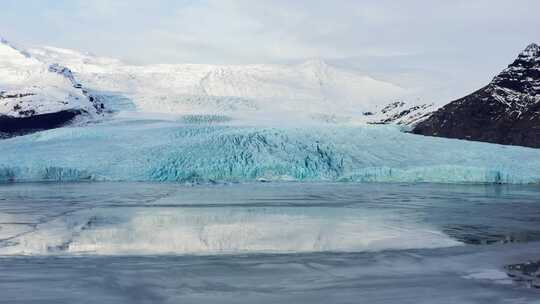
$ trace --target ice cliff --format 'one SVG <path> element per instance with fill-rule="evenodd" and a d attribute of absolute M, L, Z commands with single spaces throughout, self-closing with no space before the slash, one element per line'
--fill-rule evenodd
<path fill-rule="evenodd" d="M 175 121 L 139 120 L 138 119 L 107 122 L 83 127 L 62 128 L 0 141 L 0 182 L 32 181 L 71 181 L 88 180 L 198 182 L 241 182 L 263 180 L 312 181 L 406 182 L 485 183 L 540 183 L 540 150 L 420 136 L 403 133 L 393 126 L 332 127 L 326 126 L 282 127 L 254 127 Z"/>

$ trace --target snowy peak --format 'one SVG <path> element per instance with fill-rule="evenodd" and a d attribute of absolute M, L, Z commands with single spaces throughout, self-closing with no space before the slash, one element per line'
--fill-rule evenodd
<path fill-rule="evenodd" d="M 515 76 L 522 76 L 517 73 L 529 69 L 540 70 L 540 46 L 534 43 L 533 43 L 528 46 L 521 52 L 513 63 L 508 66 L 508 68 L 503 71 L 502 74 L 505 74 L 505 72 L 517 72 Z"/>
<path fill-rule="evenodd" d="M 33 119 L 37 119 L 43 115 L 51 115 L 68 112 L 75 113 L 86 113 L 90 115 L 101 113 L 101 103 L 97 108 L 95 98 L 91 97 L 87 91 L 83 90 L 82 86 L 71 73 L 70 69 L 57 65 L 46 63 L 33 56 L 28 52 L 13 45 L 4 38 L 0 38 L 0 133 L 12 131 L 16 133 L 23 129 L 41 129 L 36 125 L 29 126 L 17 121 L 22 119 L 27 122 Z"/>
<path fill-rule="evenodd" d="M 16 47 L 4 38 L 0 37 L 0 66 L 9 66 L 37 64 L 37 61 L 31 58 L 30 54 Z"/>
<path fill-rule="evenodd" d="M 30 73 L 48 78 L 61 76 L 70 87 L 68 91 L 77 90 L 94 102 L 98 99 L 99 108 L 179 115 L 225 115 L 237 120 L 256 124 L 262 121 L 313 122 L 314 117 L 348 117 L 344 121 L 355 123 L 399 123 L 406 123 L 413 118 L 412 112 L 417 112 L 416 104 L 406 104 L 384 113 L 379 110 L 392 101 L 403 99 L 410 91 L 391 82 L 375 78 L 344 67 L 336 66 L 317 58 L 294 64 L 259 64 L 237 65 L 179 64 L 130 65 L 118 60 L 61 48 L 45 46 L 29 49 L 30 59 L 38 63 L 40 73 Z M 23 84 L 29 84 L 27 70 L 20 73 L 9 73 L 9 75 L 19 74 Z M 317 124 L 321 119 L 315 118 Z"/>
<path fill-rule="evenodd" d="M 121 61 L 111 58 L 101 57 L 88 53 L 84 53 L 73 50 L 47 46 L 37 48 L 33 48 L 28 51 L 34 57 L 44 62 L 51 63 L 51 64 L 56 63 L 66 66 L 68 66 L 74 70 L 93 69 L 99 72 L 102 71 L 102 67 L 108 67 L 120 65 Z"/>
<path fill-rule="evenodd" d="M 1 47 L 5 53 L 9 52 L 15 54 L 19 55 L 17 56 L 22 56 L 28 58 L 32 57 L 31 56 L 29 53 L 18 48 L 12 44 L 7 40 L 2 37 L 0 37 L 0 49 Z M 0 54 L 4 55 L 5 54 L 1 53 Z"/>
<path fill-rule="evenodd" d="M 540 58 L 540 46 L 535 43 L 532 43 L 526 47 L 524 51 L 523 51 L 519 54 L 518 58 L 525 61 L 534 60 L 538 61 Z"/>
<path fill-rule="evenodd" d="M 519 54 L 517 59 L 498 75 L 493 80 L 490 88 L 494 94 L 501 95 L 510 103 L 512 103 L 522 98 L 515 98 L 515 95 L 520 94 L 524 94 L 530 97 L 540 96 L 540 47 L 536 44 L 533 43 L 527 47 L 524 51 Z"/>
<path fill-rule="evenodd" d="M 455 138 L 476 140 L 503 144 L 520 145 L 540 148 L 540 47 L 533 43 L 518 55 L 517 59 L 498 75 L 488 85 L 469 95 L 448 104 L 440 109 L 427 119 L 416 126 L 414 132 L 420 134 Z"/>
<path fill-rule="evenodd" d="M 205 64 L 157 64 L 141 66 L 125 64 L 118 60 L 87 55 L 78 52 L 48 47 L 30 49 L 32 56 L 44 62 L 59 64 L 70 68 L 77 79 L 92 89 L 110 92 L 130 99 L 139 111 L 146 112 L 186 115 L 195 114 L 233 114 L 237 117 L 251 119 L 254 110 L 261 113 L 286 112 L 287 115 L 309 117 L 314 113 L 350 114 L 376 110 L 377 106 L 387 103 L 406 94 L 406 90 L 394 84 L 331 65 L 319 58 L 296 64 L 213 65 Z"/>
<path fill-rule="evenodd" d="M 0 45 L 4 47 L 7 47 L 12 49 L 16 49 L 9 41 L 1 36 L 0 37 Z"/>

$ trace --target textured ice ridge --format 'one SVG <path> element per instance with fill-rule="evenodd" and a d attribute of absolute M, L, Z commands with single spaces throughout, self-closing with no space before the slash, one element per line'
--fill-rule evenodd
<path fill-rule="evenodd" d="M 268 180 L 395 182 L 492 183 L 540 183 L 540 150 L 428 137 L 402 133 L 396 127 L 303 127 L 299 128 L 251 127 L 188 124 L 184 122 L 128 121 L 102 124 L 91 126 L 58 129 L 0 141 L 0 182 L 103 180 L 121 181 L 220 182 L 239 182 Z"/>

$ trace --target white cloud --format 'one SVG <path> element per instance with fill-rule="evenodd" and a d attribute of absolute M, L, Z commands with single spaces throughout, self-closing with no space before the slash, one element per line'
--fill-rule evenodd
<path fill-rule="evenodd" d="M 39 37 L 37 43 L 47 40 L 68 47 L 89 49 L 94 52 L 137 59 L 143 62 L 203 61 L 226 62 L 280 61 L 314 57 L 335 58 L 366 56 L 389 56 L 409 54 L 456 52 L 467 51 L 471 48 L 506 48 L 505 52 L 521 48 L 531 40 L 540 40 L 540 19 L 535 15 L 540 8 L 540 2 L 533 0 L 510 1 L 500 0 L 453 1 L 431 0 L 392 1 L 388 0 L 337 0 L 333 1 L 305 0 L 288 1 L 282 0 L 186 0 L 182 1 L 166 0 L 95 0 L 91 1 L 79 0 L 20 1 L 6 0 L 5 9 L 0 12 L 0 27 L 16 34 L 28 42 L 30 36 Z"/>
<path fill-rule="evenodd" d="M 246 63 L 295 61 L 316 57 L 331 60 L 394 79 L 402 71 L 409 73 L 420 71 L 442 75 L 443 83 L 462 83 L 453 91 L 460 92 L 478 87 L 506 65 L 527 44 L 534 41 L 540 42 L 540 0 L 453 0 L 410 0 L 406 1 L 384 0 L 257 0 L 92 0 L 3 0 L 0 12 L 0 35 L 22 43 L 46 44 L 89 51 L 97 54 L 121 58 L 140 63 L 190 62 L 209 63 Z"/>

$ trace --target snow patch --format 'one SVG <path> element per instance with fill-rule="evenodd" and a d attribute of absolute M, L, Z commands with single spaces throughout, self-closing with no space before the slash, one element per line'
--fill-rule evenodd
<path fill-rule="evenodd" d="M 513 282 L 508 276 L 505 272 L 497 269 L 485 269 L 481 270 L 478 270 L 467 275 L 463 276 L 463 278 L 473 280 L 489 281 L 496 284 L 509 285 L 513 284 Z"/>

